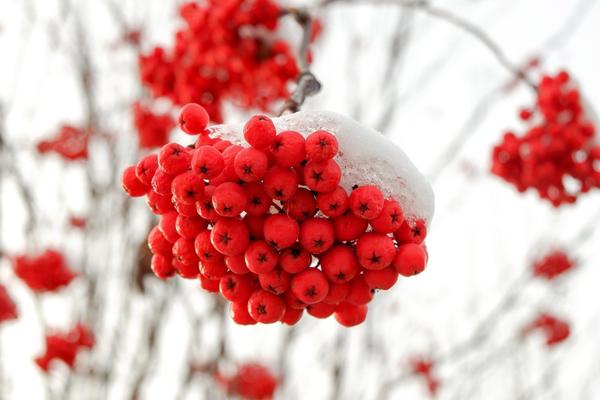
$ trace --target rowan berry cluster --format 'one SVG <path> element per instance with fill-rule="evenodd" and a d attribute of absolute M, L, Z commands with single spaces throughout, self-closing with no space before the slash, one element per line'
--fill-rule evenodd
<path fill-rule="evenodd" d="M 558 250 L 553 250 L 533 263 L 533 274 L 534 276 L 548 280 L 552 280 L 565 273 L 571 270 L 575 265 L 574 261 L 570 259 L 568 255 L 564 251 Z"/>
<path fill-rule="evenodd" d="M 272 323 L 279 321 L 291 325 L 299 321 L 305 311 L 319 319 L 333 315 L 340 324 L 349 327 L 363 322 L 375 290 L 391 289 L 400 275 L 411 276 L 424 271 L 428 257 L 423 241 L 426 234 L 425 222 L 407 220 L 398 201 L 384 196 L 378 187 L 371 185 L 357 186 L 349 194 L 340 185 L 342 170 L 334 158 L 340 149 L 335 135 L 321 129 L 305 137 L 296 131 L 277 132 L 274 123 L 264 115 L 252 116 L 243 129 L 248 148 L 208 135 L 206 110 L 196 104 L 188 104 L 181 110 L 180 125 L 185 132 L 199 135 L 194 146 L 185 147 L 173 142 L 165 145 L 158 154 L 149 155 L 123 172 L 123 187 L 130 196 L 146 196 L 151 210 L 160 216 L 160 222 L 149 232 L 148 243 L 153 254 L 152 269 L 159 278 L 167 278 L 176 274 L 189 279 L 199 278 L 203 289 L 218 293 L 230 301 L 233 319 L 239 324 Z"/>
<path fill-rule="evenodd" d="M 87 326 L 78 323 L 74 328 L 67 332 L 63 333 L 58 333 L 48 334 L 45 339 L 46 348 L 44 354 L 36 358 L 35 361 L 39 368 L 46 373 L 49 372 L 52 362 L 61 361 L 71 369 L 73 368 L 78 354 L 81 350 L 94 348 L 95 340 L 93 334 Z"/>
<path fill-rule="evenodd" d="M 12 300 L 8 293 L 8 292 L 4 286 L 0 284 L 0 323 L 18 318 L 18 313 L 17 308 L 15 304 Z"/>
<path fill-rule="evenodd" d="M 77 274 L 69 268 L 63 255 L 58 251 L 53 249 L 49 249 L 38 255 L 34 256 L 22 255 L 13 258 L 13 263 L 15 275 L 19 278 L 33 291 L 38 293 L 45 292 L 54 292 L 70 284 Z"/>
<path fill-rule="evenodd" d="M 410 361 L 411 373 L 416 376 L 421 378 L 425 383 L 428 391 L 431 396 L 435 397 L 439 389 L 440 385 L 439 379 L 435 376 L 434 371 L 435 366 L 433 361 L 429 359 L 423 358 L 417 358 Z"/>
<path fill-rule="evenodd" d="M 595 126 L 586 119 L 583 102 L 579 91 L 571 81 L 567 72 L 561 72 L 555 76 L 544 76 L 538 88 L 536 105 L 531 109 L 520 110 L 520 118 L 528 124 L 527 130 L 520 136 L 512 132 L 505 133 L 500 144 L 494 147 L 491 172 L 514 185 L 521 193 L 531 188 L 535 189 L 541 198 L 550 201 L 553 206 L 558 207 L 563 204 L 574 203 L 578 196 L 600 186 L 600 146 L 595 143 Z"/>
<path fill-rule="evenodd" d="M 228 395 L 237 396 L 244 399 L 254 400 L 271 399 L 278 385 L 278 379 L 263 365 L 256 363 L 248 363 L 239 366 L 233 375 L 227 376 L 221 373 L 217 373 L 215 377 L 216 381 L 224 388 Z"/>
<path fill-rule="evenodd" d="M 168 114 L 156 114 L 148 107 L 137 101 L 133 106 L 133 110 L 134 124 L 138 135 L 139 147 L 143 149 L 147 149 L 160 147 L 168 143 L 169 135 L 171 130 L 175 125 L 173 118 Z"/>
<path fill-rule="evenodd" d="M 70 161 L 85 160 L 88 158 L 88 145 L 90 137 L 90 132 L 70 125 L 63 125 L 53 139 L 39 141 L 36 148 L 40 154 L 53 153 L 57 154 L 66 160 Z"/>
<path fill-rule="evenodd" d="M 288 86 L 297 76 L 299 72 L 296 59 L 288 43 L 276 37 L 275 33 L 282 10 L 274 0 L 209 0 L 201 3 L 187 2 L 180 7 L 180 14 L 186 25 L 176 33 L 173 49 L 158 47 L 139 57 L 141 81 L 151 90 L 153 97 L 166 97 L 176 104 L 181 105 L 191 102 L 199 103 L 207 109 L 215 122 L 222 122 L 222 107 L 224 102 L 231 102 L 242 108 L 270 111 L 274 102 L 287 98 L 289 94 Z"/>
<path fill-rule="evenodd" d="M 562 342 L 568 338 L 570 334 L 570 327 L 567 321 L 562 320 L 555 316 L 547 313 L 542 313 L 533 320 L 533 321 L 524 327 L 522 331 L 523 336 L 526 336 L 534 332 L 541 332 L 545 337 L 546 344 L 548 347 L 552 347 L 557 344 Z"/>

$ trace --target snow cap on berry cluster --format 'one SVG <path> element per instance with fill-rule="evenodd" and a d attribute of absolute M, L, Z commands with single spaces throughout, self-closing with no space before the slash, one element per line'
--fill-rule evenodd
<path fill-rule="evenodd" d="M 434 197 L 432 188 L 403 151 L 384 135 L 345 116 L 330 111 L 308 110 L 272 119 L 278 132 L 289 130 L 299 131 L 305 137 L 317 130 L 325 130 L 334 134 L 339 142 L 339 154 L 334 158 L 342 170 L 341 186 L 350 194 L 354 185 L 374 185 L 380 188 L 386 197 L 393 197 L 402 204 L 404 214 L 411 220 L 422 219 L 429 225 L 434 213 Z M 243 125 L 218 125 L 208 128 L 212 136 L 217 136 L 243 146 Z"/>

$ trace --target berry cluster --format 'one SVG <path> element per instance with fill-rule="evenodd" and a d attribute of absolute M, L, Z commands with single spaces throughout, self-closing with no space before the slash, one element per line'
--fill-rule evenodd
<path fill-rule="evenodd" d="M 574 261 L 570 259 L 566 253 L 560 250 L 554 250 L 534 262 L 533 267 L 533 274 L 534 276 L 548 280 L 552 280 L 565 273 L 571 270 L 575 265 Z"/>
<path fill-rule="evenodd" d="M 561 72 L 554 77 L 544 76 L 538 87 L 536 108 L 520 110 L 520 118 L 529 125 L 525 133 L 519 136 L 512 132 L 505 133 L 501 143 L 494 147 L 491 172 L 514 185 L 521 193 L 530 188 L 534 188 L 542 199 L 549 200 L 555 208 L 566 203 L 574 203 L 579 195 L 600 186 L 600 147 L 595 142 L 595 129 L 592 123 L 586 120 L 582 99 L 578 90 L 570 81 L 569 76 L 566 72 Z"/>
<path fill-rule="evenodd" d="M 14 257 L 13 262 L 15 275 L 19 278 L 34 292 L 55 292 L 68 284 L 78 275 L 69 268 L 63 255 L 57 250 L 49 249 L 36 256 L 31 256 L 23 255 Z"/>
<path fill-rule="evenodd" d="M 439 379 L 435 376 L 434 371 L 434 363 L 432 360 L 424 358 L 417 358 L 410 361 L 410 366 L 412 374 L 423 379 L 426 385 L 428 391 L 431 396 L 435 397 L 439 389 L 440 385 Z"/>
<path fill-rule="evenodd" d="M 522 331 L 523 336 L 526 336 L 533 332 L 538 331 L 544 334 L 546 341 L 546 346 L 551 347 L 562 342 L 568 338 L 570 334 L 570 328 L 568 322 L 565 321 L 553 315 L 546 313 L 542 313 L 533 320 L 533 321 L 524 327 Z"/>
<path fill-rule="evenodd" d="M 257 108 L 268 112 L 274 102 L 285 98 L 289 95 L 288 84 L 297 77 L 299 71 L 296 60 L 288 43 L 274 36 L 282 10 L 273 0 L 209 0 L 201 3 L 193 2 L 183 3 L 179 12 L 185 23 L 185 27 L 176 33 L 174 47 L 170 50 L 158 47 L 139 58 L 141 80 L 151 91 L 154 97 L 168 97 L 173 103 L 181 105 L 191 102 L 197 102 L 206 108 L 215 122 L 222 122 L 222 105 L 226 100 L 246 109 Z"/>
<path fill-rule="evenodd" d="M 227 376 L 219 372 L 215 374 L 215 379 L 224 389 L 228 395 L 237 396 L 244 399 L 256 400 L 267 399 L 271 399 L 278 385 L 278 379 L 263 365 L 256 363 L 247 363 L 239 366 L 233 375 Z"/>
<path fill-rule="evenodd" d="M 176 125 L 173 119 L 169 114 L 156 114 L 148 107 L 136 101 L 133 106 L 133 110 L 134 124 L 138 134 L 139 148 L 146 149 L 161 147 L 167 143 L 171 129 Z"/>
<path fill-rule="evenodd" d="M 18 313 L 17 308 L 15 304 L 12 300 L 8 293 L 8 292 L 4 286 L 0 284 L 0 324 L 3 322 L 15 319 L 18 317 Z"/>
<path fill-rule="evenodd" d="M 89 349 L 93 348 L 95 341 L 94 337 L 90 329 L 86 325 L 78 324 L 72 329 L 65 333 L 58 333 L 48 334 L 45 339 L 46 348 L 44 354 L 35 359 L 36 364 L 47 374 L 53 361 L 61 361 L 71 369 L 73 369 L 78 353 L 84 349 Z"/>
<path fill-rule="evenodd" d="M 40 141 L 37 145 L 37 149 L 40 154 L 53 153 L 57 154 L 66 160 L 70 161 L 85 160 L 88 158 L 88 145 L 90 137 L 90 132 L 70 125 L 63 125 L 55 137 L 51 139 Z"/>
<path fill-rule="evenodd" d="M 357 186 L 349 193 L 339 185 L 342 172 L 334 158 L 339 150 L 336 135 L 319 129 L 306 137 L 295 131 L 277 132 L 273 122 L 264 115 L 253 116 L 244 126 L 244 138 L 251 147 L 243 147 L 208 135 L 206 111 L 198 104 L 188 104 L 181 110 L 180 123 L 185 132 L 200 135 L 194 145 L 186 147 L 173 143 L 165 145 L 158 154 L 149 155 L 123 172 L 123 187 L 130 196 L 146 196 L 153 212 L 161 216 L 158 225 L 149 232 L 148 243 L 153 255 L 151 267 L 157 276 L 164 279 L 177 274 L 185 278 L 199 278 L 204 289 L 211 292 L 219 292 L 230 302 L 234 321 L 240 324 L 271 323 L 279 321 L 291 325 L 299 321 L 304 311 L 317 318 L 327 318 L 333 314 L 340 324 L 349 327 L 363 322 L 375 290 L 391 289 L 400 275 L 411 276 L 424 271 L 428 256 L 423 242 L 427 227 L 421 219 L 414 222 L 406 220 L 401 206 L 394 198 L 385 198 L 378 187 L 371 185 Z"/>

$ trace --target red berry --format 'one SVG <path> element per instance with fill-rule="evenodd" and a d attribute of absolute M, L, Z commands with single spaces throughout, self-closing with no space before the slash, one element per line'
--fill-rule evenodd
<path fill-rule="evenodd" d="M 172 245 L 164 236 L 157 226 L 155 226 L 148 235 L 148 246 L 151 252 L 155 255 L 159 254 L 171 259 Z"/>
<path fill-rule="evenodd" d="M 325 275 L 319 270 L 315 268 L 309 268 L 299 273 L 292 278 L 291 285 L 291 289 L 294 295 L 305 304 L 315 304 L 321 302 L 327 295 L 329 288 L 329 284 Z"/>
<path fill-rule="evenodd" d="M 204 182 L 194 171 L 187 171 L 175 177 L 172 182 L 172 193 L 176 201 L 186 204 L 194 204 L 204 196 Z"/>
<path fill-rule="evenodd" d="M 298 188 L 294 195 L 288 200 L 284 202 L 284 209 L 288 215 L 298 221 L 303 221 L 314 216 L 317 210 L 315 200 L 313 194 L 308 190 L 304 188 Z"/>
<path fill-rule="evenodd" d="M 135 170 L 137 178 L 148 187 L 152 186 L 151 185 L 152 179 L 154 175 L 158 168 L 158 156 L 155 154 L 151 154 L 141 159 L 138 163 Z"/>
<path fill-rule="evenodd" d="M 194 241 L 194 246 L 196 254 L 202 263 L 215 263 L 223 258 L 222 254 L 217 251 L 211 242 L 210 235 L 211 237 L 211 231 L 208 230 L 204 230 L 197 235 Z"/>
<path fill-rule="evenodd" d="M 182 237 L 187 239 L 194 240 L 199 233 L 207 228 L 207 224 L 205 220 L 196 216 L 197 217 L 189 217 L 178 215 L 176 219 L 176 223 L 175 225 L 177 233 Z"/>
<path fill-rule="evenodd" d="M 192 171 L 199 175 L 203 179 L 209 180 L 218 176 L 224 170 L 225 163 L 223 155 L 216 149 L 210 146 L 203 146 L 196 149 L 193 153 L 191 164 Z"/>
<path fill-rule="evenodd" d="M 185 204 L 180 202 L 175 199 L 171 199 L 175 210 L 180 216 L 189 217 L 198 217 L 197 209 L 196 208 L 196 204 Z"/>
<path fill-rule="evenodd" d="M 159 254 L 155 254 L 152 258 L 151 263 L 151 268 L 154 273 L 158 278 L 162 279 L 166 279 L 172 277 L 176 272 L 174 266 L 173 268 L 171 257 L 167 257 Z"/>
<path fill-rule="evenodd" d="M 244 255 L 239 255 L 235 256 L 227 256 L 224 258 L 226 266 L 235 274 L 245 274 L 249 272 L 249 271 L 246 265 Z"/>
<path fill-rule="evenodd" d="M 253 147 L 259 149 L 264 149 L 270 146 L 275 141 L 276 135 L 276 129 L 272 121 L 267 116 L 261 115 L 255 115 L 245 125 L 243 129 L 244 139 Z"/>
<path fill-rule="evenodd" d="M 238 275 L 231 273 L 226 273 L 220 280 L 220 291 L 224 298 L 232 302 L 246 302 L 254 290 L 254 286 L 249 275 Z"/>
<path fill-rule="evenodd" d="M 206 110 L 201 105 L 194 103 L 188 103 L 180 110 L 178 122 L 181 129 L 186 133 L 190 135 L 196 135 L 202 133 L 208 124 L 209 120 L 209 116 Z"/>
<path fill-rule="evenodd" d="M 338 141 L 334 135 L 324 130 L 320 130 L 312 133 L 306 139 L 305 148 L 308 159 L 312 161 L 326 161 L 333 158 L 338 152 Z"/>
<path fill-rule="evenodd" d="M 150 191 L 147 196 L 147 203 L 149 207 L 154 214 L 160 215 L 170 211 L 175 210 L 170 196 L 161 195 L 153 191 Z"/>
<path fill-rule="evenodd" d="M 245 210 L 247 203 L 247 198 L 246 193 L 242 187 L 242 186 L 232 182 L 226 182 L 219 185 L 215 190 L 212 197 L 212 201 L 215 211 L 220 215 L 226 217 L 235 217 Z"/>
<path fill-rule="evenodd" d="M 220 218 L 215 224 L 211 232 L 211 242 L 217 251 L 224 255 L 231 256 L 242 254 L 248 246 L 249 240 L 249 233 L 247 227 L 241 220 L 230 218 Z"/>
<path fill-rule="evenodd" d="M 350 246 L 339 245 L 332 248 L 328 251 L 320 258 L 322 270 L 332 283 L 343 283 L 348 282 L 354 278 L 359 273 L 360 268 L 354 251 Z"/>
<path fill-rule="evenodd" d="M 287 290 L 283 295 L 283 297 L 287 306 L 287 307 L 295 309 L 305 309 L 307 305 L 301 301 L 295 296 L 291 290 Z"/>
<path fill-rule="evenodd" d="M 349 285 L 349 290 L 345 301 L 352 304 L 357 305 L 363 305 L 368 303 L 372 300 L 373 294 L 372 290 L 367 284 L 363 276 L 358 276 L 352 280 Z"/>
<path fill-rule="evenodd" d="M 290 277 L 288 273 L 279 269 L 275 269 L 269 272 L 258 274 L 260 286 L 265 290 L 272 293 L 277 295 L 282 294 L 288 290 L 290 283 Z"/>
<path fill-rule="evenodd" d="M 279 258 L 279 263 L 282 269 L 287 272 L 291 274 L 295 274 L 300 272 L 309 267 L 312 261 L 312 256 L 304 249 L 300 245 L 296 245 L 282 251 Z"/>
<path fill-rule="evenodd" d="M 323 218 L 312 218 L 303 222 L 300 228 L 300 243 L 306 250 L 312 254 L 320 254 L 325 252 L 333 245 L 335 238 L 335 232 L 333 224 L 330 220 Z"/>
<path fill-rule="evenodd" d="M 322 213 L 332 218 L 337 217 L 343 215 L 348 208 L 348 196 L 345 190 L 341 186 L 337 186 L 334 190 L 329 192 L 319 193 L 316 198 L 317 206 Z"/>
<path fill-rule="evenodd" d="M 333 314 L 337 306 L 333 304 L 329 304 L 324 302 L 314 304 L 310 305 L 306 308 L 308 313 L 313 317 L 322 319 L 327 318 Z"/>
<path fill-rule="evenodd" d="M 304 168 L 303 176 L 304 176 L 304 184 L 312 190 L 320 193 L 323 192 L 332 192 L 338 185 L 341 178 L 341 170 L 338 164 L 333 160 L 321 161 L 323 162 L 314 161 L 308 162 Z"/>
<path fill-rule="evenodd" d="M 397 281 L 398 277 L 398 273 L 393 266 L 390 266 L 380 270 L 365 270 L 364 275 L 365 281 L 371 289 L 378 289 L 387 290 L 394 286 Z"/>
<path fill-rule="evenodd" d="M 195 255 L 194 241 L 185 239 L 186 238 L 179 238 L 174 244 L 172 250 L 173 255 L 176 260 L 181 263 L 187 265 L 195 265 L 197 270 L 198 258 L 196 254 Z"/>
<path fill-rule="evenodd" d="M 427 232 L 427 228 L 423 220 L 417 220 L 410 224 L 406 219 L 398 230 L 394 232 L 394 236 L 396 240 L 400 243 L 414 243 L 418 244 L 422 243 L 426 236 Z"/>
<path fill-rule="evenodd" d="M 234 164 L 233 162 L 234 169 L 238 177 L 245 182 L 254 182 L 260 180 L 266 172 L 268 167 L 268 158 L 264 152 L 253 148 L 245 148 L 237 153 L 234 159 Z"/>
<path fill-rule="evenodd" d="M 427 260 L 426 253 L 422 246 L 414 243 L 408 243 L 398 247 L 397 253 L 393 261 L 393 265 L 400 274 L 407 277 L 421 273 L 425 268 Z"/>
<path fill-rule="evenodd" d="M 269 210 L 271 206 L 272 202 L 271 198 L 265 193 L 261 184 L 257 183 L 250 183 L 243 186 L 246 194 L 247 200 L 246 210 L 247 214 L 256 216 L 266 214 Z"/>
<path fill-rule="evenodd" d="M 256 241 L 250 244 L 247 248 L 244 255 L 247 267 L 252 273 L 261 274 L 272 271 L 278 263 L 278 253 L 264 241 L 260 240 L 261 241 Z"/>
<path fill-rule="evenodd" d="M 297 309 L 287 306 L 284 315 L 281 320 L 281 322 L 287 325 L 291 326 L 296 324 L 302 317 L 303 313 L 303 309 Z"/>
<path fill-rule="evenodd" d="M 384 202 L 384 198 L 382 193 L 376 186 L 370 185 L 366 185 L 353 190 L 349 197 L 349 207 L 355 215 L 368 220 L 372 220 L 378 217 L 382 213 Z"/>
<path fill-rule="evenodd" d="M 204 219 L 212 222 L 216 221 L 219 217 L 219 215 L 214 208 L 212 201 L 212 197 L 216 188 L 216 187 L 209 185 L 205 187 L 203 196 L 196 204 L 197 213 Z"/>
<path fill-rule="evenodd" d="M 199 269 L 197 263 L 191 264 L 185 264 L 179 261 L 175 258 L 173 258 L 172 261 L 173 266 L 178 274 L 185 279 L 196 279 L 199 275 Z"/>
<path fill-rule="evenodd" d="M 161 169 L 158 169 L 154 175 L 151 182 L 152 188 L 155 192 L 162 195 L 166 195 L 171 197 L 172 193 L 172 183 L 175 177 L 175 176 L 168 174 Z"/>
<path fill-rule="evenodd" d="M 365 232 L 368 226 L 368 222 L 361 218 L 356 216 L 348 210 L 344 215 L 334 218 L 333 221 L 335 231 L 335 235 L 338 241 L 351 241 L 356 239 Z"/>
<path fill-rule="evenodd" d="M 171 243 L 175 243 L 180 237 L 176 229 L 176 222 L 178 214 L 172 211 L 162 215 L 159 221 L 158 227 L 161 232 L 166 239 Z"/>
<path fill-rule="evenodd" d="M 158 163 L 161 169 L 166 173 L 172 175 L 177 175 L 190 169 L 191 156 L 186 148 L 176 143 L 170 143 L 164 146 L 163 146 L 158 155 Z"/>
<path fill-rule="evenodd" d="M 305 158 L 305 139 L 301 134 L 295 131 L 285 131 L 279 133 L 269 148 L 275 162 L 278 166 L 286 168 L 294 166 L 302 162 Z"/>
<path fill-rule="evenodd" d="M 391 237 L 373 232 L 372 232 L 362 234 L 359 238 L 356 245 L 356 252 L 359 264 L 365 268 L 371 270 L 380 270 L 390 265 L 394 259 L 396 253 L 396 249 L 393 241 Z"/>
<path fill-rule="evenodd" d="M 220 281 L 218 279 L 216 280 L 210 279 L 201 275 L 199 275 L 198 279 L 200 280 L 200 284 L 201 288 L 209 292 L 214 293 L 218 293 L 219 291 L 219 285 Z"/>
<path fill-rule="evenodd" d="M 362 323 L 366 318 L 368 307 L 365 305 L 355 305 L 347 303 L 342 303 L 337 306 L 334 316 L 337 322 L 342 325 L 346 327 L 350 327 L 358 325 Z"/>
<path fill-rule="evenodd" d="M 256 320 L 249 315 L 248 308 L 248 302 L 239 302 L 241 303 L 232 302 L 230 310 L 231 312 L 232 318 L 234 322 L 240 325 L 256 325 Z"/>
<path fill-rule="evenodd" d="M 282 299 L 278 297 L 278 296 L 263 290 L 257 290 L 250 296 L 248 303 L 248 310 L 250 315 L 258 322 L 267 324 L 277 322 L 283 317 L 285 310 L 285 304 Z"/>
<path fill-rule="evenodd" d="M 213 280 L 220 280 L 228 271 L 223 259 L 216 260 L 218 261 L 208 263 L 204 262 L 200 263 L 199 266 L 200 273 L 201 275 Z"/>
<path fill-rule="evenodd" d="M 239 179 L 235 171 L 234 164 L 235 157 L 243 148 L 238 145 L 232 145 L 227 148 L 223 153 L 224 163 L 224 168 L 221 174 L 211 180 L 211 184 L 218 186 L 218 183 L 227 182 L 234 182 L 239 180 Z"/>
<path fill-rule="evenodd" d="M 292 169 L 279 167 L 280 166 L 274 166 L 268 170 L 263 179 L 264 192 L 273 199 L 280 200 L 289 200 L 295 193 L 298 187 L 298 178 L 296 174 Z"/>
<path fill-rule="evenodd" d="M 265 215 L 247 215 L 243 219 L 243 220 L 247 227 L 252 240 L 259 240 L 264 238 L 264 234 L 263 234 L 266 217 Z"/>
<path fill-rule="evenodd" d="M 130 166 L 123 171 L 122 178 L 122 186 L 125 191 L 129 196 L 134 197 L 139 197 L 145 195 L 150 189 L 150 187 L 140 180 L 136 175 L 136 166 Z"/>
<path fill-rule="evenodd" d="M 401 226 L 404 220 L 404 215 L 402 209 L 397 201 L 393 200 L 385 200 L 381 214 L 377 217 L 369 221 L 370 224 L 374 231 L 381 233 L 391 233 L 398 230 Z"/>
<path fill-rule="evenodd" d="M 329 291 L 327 297 L 323 301 L 324 303 L 331 304 L 338 304 L 342 302 L 346 299 L 350 287 L 348 283 L 341 284 L 330 284 Z"/>
<path fill-rule="evenodd" d="M 300 229 L 297 221 L 284 214 L 275 214 L 266 218 L 263 231 L 265 240 L 272 246 L 279 249 L 287 248 L 293 245 L 298 238 Z"/>

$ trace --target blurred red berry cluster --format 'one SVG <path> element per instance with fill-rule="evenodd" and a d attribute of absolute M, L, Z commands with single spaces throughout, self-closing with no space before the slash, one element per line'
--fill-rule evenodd
<path fill-rule="evenodd" d="M 151 91 L 154 97 L 166 97 L 179 106 L 194 101 L 205 107 L 215 122 L 222 122 L 222 105 L 227 100 L 242 108 L 269 111 L 274 102 L 288 97 L 288 84 L 297 77 L 299 71 L 295 57 L 289 44 L 276 36 L 275 32 L 282 10 L 274 0 L 209 0 L 202 3 L 188 2 L 181 5 L 180 14 L 186 25 L 176 33 L 173 49 L 158 47 L 146 54 L 141 55 L 139 60 L 141 80 Z"/>
<path fill-rule="evenodd" d="M 533 332 L 541 332 L 545 337 L 546 344 L 548 347 L 552 347 L 557 344 L 562 342 L 568 338 L 570 334 L 570 328 L 568 322 L 548 313 L 541 313 L 530 323 L 523 328 L 522 334 L 526 336 Z"/>
<path fill-rule="evenodd" d="M 175 126 L 175 122 L 169 114 L 158 114 L 154 112 L 148 107 L 137 101 L 133 106 L 133 112 L 134 124 L 138 135 L 139 147 L 143 149 L 147 149 L 160 147 L 164 145 L 168 142 L 170 131 Z"/>
<path fill-rule="evenodd" d="M 215 379 L 224 389 L 229 395 L 238 396 L 243 399 L 258 400 L 271 399 L 278 385 L 278 379 L 263 365 L 256 363 L 247 363 L 239 366 L 234 374 L 228 376 L 219 372 L 215 374 Z"/>
<path fill-rule="evenodd" d="M 53 249 L 49 249 L 38 255 L 21 255 L 14 257 L 13 262 L 15 275 L 19 278 L 34 292 L 54 292 L 71 283 L 77 274 L 70 269 L 62 253 Z"/>
<path fill-rule="evenodd" d="M 571 270 L 575 265 L 574 261 L 570 259 L 568 255 L 564 251 L 558 250 L 553 250 L 534 262 L 533 267 L 533 272 L 534 276 L 548 280 L 552 280 L 561 275 Z"/>
<path fill-rule="evenodd" d="M 440 382 L 438 378 L 434 375 L 434 363 L 431 359 L 421 358 L 418 358 L 411 360 L 410 365 L 412 374 L 423 379 L 426 385 L 429 394 L 433 397 L 437 394 L 440 386 Z"/>
<path fill-rule="evenodd" d="M 78 323 L 74 328 L 67 332 L 63 333 L 56 333 L 48 334 L 45 339 L 46 348 L 44 354 L 35 359 L 36 364 L 46 373 L 50 370 L 51 364 L 55 361 L 61 361 L 71 369 L 73 369 L 78 353 L 84 349 L 92 349 L 95 343 L 94 337 L 90 330 L 87 326 Z"/>
<path fill-rule="evenodd" d="M 15 304 L 11 298 L 8 292 L 4 286 L 0 284 L 0 323 L 18 318 L 18 313 L 17 308 Z"/>
<path fill-rule="evenodd" d="M 148 243 L 153 254 L 152 269 L 159 278 L 167 278 L 176 274 L 189 279 L 199 278 L 203 288 L 210 292 L 219 292 L 230 302 L 234 321 L 240 324 L 271 323 L 279 321 L 291 325 L 299 321 L 304 311 L 316 318 L 326 318 L 332 315 L 345 327 L 363 323 L 375 290 L 391 289 L 400 275 L 411 276 L 423 271 L 427 262 L 427 252 L 423 241 L 426 235 L 425 222 L 405 219 L 402 207 L 394 198 L 385 198 L 378 187 L 372 185 L 356 186 L 349 194 L 339 183 L 343 172 L 335 159 L 340 149 L 335 135 L 321 129 L 305 137 L 297 131 L 278 131 L 272 121 L 264 115 L 253 116 L 243 128 L 248 148 L 209 136 L 207 112 L 198 104 L 189 104 L 182 108 L 179 123 L 186 133 L 199 135 L 195 145 L 184 147 L 176 143 L 166 144 L 158 154 L 147 155 L 136 165 L 128 167 L 123 174 L 123 187 L 130 196 L 146 196 L 153 212 L 161 216 L 158 225 L 149 232 Z"/>
<path fill-rule="evenodd" d="M 595 141 L 595 127 L 585 116 L 585 106 L 579 91 L 566 72 L 561 72 L 555 76 L 544 76 L 537 90 L 537 100 L 534 108 L 520 111 L 520 118 L 528 124 L 525 132 L 521 136 L 511 132 L 505 133 L 500 144 L 493 148 L 492 172 L 512 184 L 521 192 L 531 188 L 535 189 L 540 197 L 550 202 L 555 207 L 568 203 L 574 203 L 579 195 L 600 186 L 600 147 Z"/>
<path fill-rule="evenodd" d="M 57 154 L 66 160 L 73 161 L 80 160 L 84 160 L 88 158 L 88 145 L 90 137 L 90 132 L 84 129 L 69 125 L 63 125 L 53 139 L 39 141 L 36 148 L 40 154 L 53 153 Z"/>

